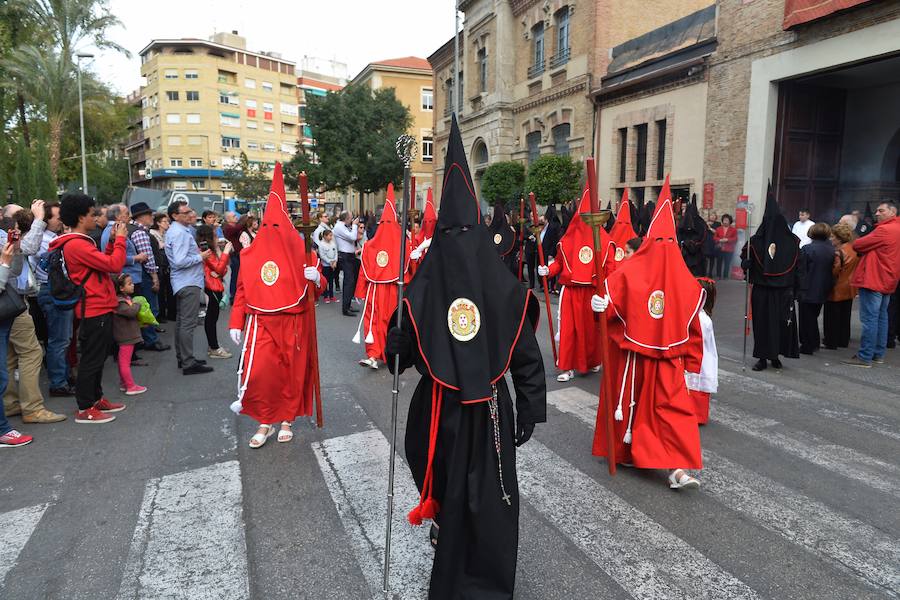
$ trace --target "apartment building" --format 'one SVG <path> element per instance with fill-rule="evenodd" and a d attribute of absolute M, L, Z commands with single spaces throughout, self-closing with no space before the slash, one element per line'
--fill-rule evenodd
<path fill-rule="evenodd" d="M 160 39 L 151 41 L 141 52 L 141 73 L 146 82 L 140 92 L 142 142 L 130 140 L 129 155 L 143 160 L 133 160 L 133 168 L 132 184 L 146 187 L 230 194 L 231 187 L 223 178 L 229 168 L 239 164 L 241 152 L 246 153 L 249 161 L 270 171 L 276 161 L 288 161 L 294 155 L 301 134 L 297 89 L 296 65 L 275 53 L 247 51 L 245 39 L 234 32 L 214 34 L 208 41 L 197 39 Z"/>

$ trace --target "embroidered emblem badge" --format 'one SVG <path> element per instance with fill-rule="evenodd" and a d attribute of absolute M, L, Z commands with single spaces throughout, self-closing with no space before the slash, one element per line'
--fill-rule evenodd
<path fill-rule="evenodd" d="M 774 257 L 776 253 L 776 245 L 775 243 L 771 243 L 768 247 L 768 253 L 771 259 L 774 259 Z"/>
<path fill-rule="evenodd" d="M 592 262 L 594 257 L 593 251 L 591 247 L 587 246 L 583 246 L 579 251 L 578 256 L 580 261 L 584 264 L 588 264 Z"/>
<path fill-rule="evenodd" d="M 380 267 L 384 267 L 388 264 L 389 260 L 389 256 L 387 251 L 381 249 L 376 256 L 376 264 Z"/>
<path fill-rule="evenodd" d="M 660 290 L 656 290 L 650 294 L 648 301 L 648 310 L 651 316 L 655 319 L 659 319 L 663 317 L 665 301 L 664 298 L 664 292 Z"/>
<path fill-rule="evenodd" d="M 265 285 L 270 286 L 274 285 L 277 281 L 280 273 L 278 265 L 273 261 L 267 261 L 262 266 L 260 275 L 262 280 Z"/>
<path fill-rule="evenodd" d="M 616 248 L 615 257 L 615 262 L 619 262 L 623 260 L 625 256 L 625 252 L 623 248 L 618 247 Z"/>
<path fill-rule="evenodd" d="M 466 298 L 458 298 L 451 303 L 448 312 L 448 327 L 453 337 L 459 341 L 465 342 L 474 338 L 480 329 L 481 322 L 479 309 L 472 301 Z"/>
<path fill-rule="evenodd" d="M 493 240 L 495 244 L 495 245 L 499 245 L 502 241 L 502 235 L 498 233 L 494 235 Z"/>

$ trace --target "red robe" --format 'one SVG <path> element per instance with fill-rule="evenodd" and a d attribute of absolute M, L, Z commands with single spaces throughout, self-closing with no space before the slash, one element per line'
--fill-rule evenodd
<path fill-rule="evenodd" d="M 616 411 L 615 428 L 616 460 L 640 468 L 671 469 L 702 469 L 700 439 L 694 403 L 687 390 L 684 371 L 699 372 L 703 353 L 701 325 L 698 315 L 705 299 L 705 293 L 687 269 L 676 242 L 669 188 L 666 182 L 646 242 L 631 259 L 620 264 L 617 270 L 605 283 L 611 304 L 605 313 L 609 321 L 610 359 L 607 373 L 612 379 L 612 406 Z M 599 409 L 592 452 L 598 456 L 606 456 L 605 415 Z"/>
<path fill-rule="evenodd" d="M 241 412 L 264 424 L 292 421 L 299 416 L 311 416 L 313 408 L 313 382 L 318 366 L 312 359 L 317 341 L 312 337 L 314 312 L 310 305 L 325 284 L 318 258 L 314 253 L 306 253 L 303 242 L 292 225 L 283 202 L 284 188 L 280 162 L 276 168 L 263 222 L 252 246 L 243 250 L 236 294 L 229 322 L 229 329 L 242 329 L 244 338 L 238 373 L 238 400 L 241 406 Z M 316 266 L 320 273 L 318 282 L 314 283 L 304 279 L 304 269 L 307 265 Z"/>
<path fill-rule="evenodd" d="M 580 217 L 580 213 L 589 211 L 590 193 L 585 190 L 578 210 L 571 220 L 566 232 L 557 245 L 556 259 L 549 267 L 551 277 L 558 276 L 562 286 L 558 304 L 557 323 L 559 339 L 557 367 L 562 371 L 572 370 L 586 372 L 602 363 L 597 322 L 590 306 L 590 298 L 594 294 L 596 277 L 593 253 L 593 231 Z M 606 248 L 606 254 L 603 259 L 604 278 L 615 268 L 615 248 L 605 231 L 601 230 L 601 247 Z"/>

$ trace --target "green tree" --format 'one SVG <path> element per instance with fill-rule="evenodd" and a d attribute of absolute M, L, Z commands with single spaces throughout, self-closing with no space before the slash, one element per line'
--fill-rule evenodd
<path fill-rule="evenodd" d="M 306 169 L 312 187 L 328 189 L 343 189 L 349 187 L 368 193 L 383 189 L 389 182 L 400 185 L 404 167 L 396 155 L 395 145 L 397 138 L 408 130 L 412 122 L 409 110 L 397 99 L 393 88 L 384 88 L 373 91 L 364 85 L 354 85 L 340 92 L 309 98 L 305 117 L 317 144 L 313 150 L 301 148 L 286 168 L 289 177 L 288 182 L 292 187 L 296 186 L 296 173 Z"/>
<path fill-rule="evenodd" d="M 534 192 L 537 202 L 545 205 L 571 201 L 580 195 L 580 186 L 581 166 L 569 156 L 547 155 L 542 155 L 529 166 L 525 186 L 526 192 Z"/>
<path fill-rule="evenodd" d="M 505 161 L 491 164 L 485 170 L 481 180 L 481 192 L 484 199 L 492 205 L 498 202 L 502 202 L 508 208 L 517 203 L 523 192 L 525 181 L 525 168 L 522 163 L 514 161 Z"/>
<path fill-rule="evenodd" d="M 25 143 L 23 138 L 20 137 L 17 148 L 16 157 L 15 188 L 15 202 L 22 206 L 30 206 L 32 200 L 36 198 L 36 193 L 33 166 L 33 159 L 29 150 Z"/>
<path fill-rule="evenodd" d="M 113 154 L 102 157 L 91 156 L 88 162 L 88 169 L 89 187 L 98 204 L 108 204 L 121 202 L 129 180 L 128 163 L 125 157 Z"/>
<path fill-rule="evenodd" d="M 47 145 L 44 139 L 40 139 L 37 143 L 37 151 L 35 159 L 35 182 L 36 198 L 44 199 L 47 202 L 56 200 L 57 194 L 57 186 L 52 174 Z"/>
<path fill-rule="evenodd" d="M 252 201 L 266 200 L 271 184 L 271 180 L 267 174 L 268 168 L 257 163 L 250 163 L 246 154 L 241 152 L 239 163 L 235 166 L 230 167 L 225 170 L 224 179 L 232 184 L 236 198 Z"/>
<path fill-rule="evenodd" d="M 109 30 L 122 25 L 121 21 L 109 11 L 107 0 L 28 0 L 26 4 L 29 17 L 33 23 L 37 24 L 45 35 L 49 35 L 52 46 L 57 49 L 66 62 L 71 62 L 74 53 L 84 44 L 92 45 L 100 49 L 111 49 L 130 57 L 130 53 L 120 45 L 108 39 L 107 34 Z"/>

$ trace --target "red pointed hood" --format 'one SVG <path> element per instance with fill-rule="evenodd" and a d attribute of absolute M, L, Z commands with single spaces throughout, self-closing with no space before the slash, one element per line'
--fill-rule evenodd
<path fill-rule="evenodd" d="M 398 281 L 399 271 L 401 229 L 397 216 L 393 185 L 389 183 L 386 194 L 385 204 L 380 222 L 374 237 L 364 244 L 361 256 L 362 273 L 367 281 L 375 283 L 388 283 Z M 405 251 L 408 266 L 409 250 Z"/>
<path fill-rule="evenodd" d="M 683 354 L 685 345 L 689 338 L 690 328 L 705 300 L 705 293 L 684 263 L 676 237 L 668 177 L 660 195 L 656 210 L 644 243 L 631 259 L 621 262 L 615 272 L 607 279 L 606 285 L 615 319 L 611 320 L 610 335 L 621 347 L 649 356 L 669 358 Z"/>
<path fill-rule="evenodd" d="M 581 218 L 582 214 L 590 212 L 590 190 L 586 185 L 577 210 L 571 219 L 565 233 L 558 243 L 557 260 L 562 261 L 560 279 L 563 284 L 594 285 L 595 270 L 593 236 L 592 228 Z M 602 262 L 604 269 L 608 269 L 607 264 L 610 260 L 610 266 L 615 254 L 615 248 L 608 234 L 603 228 L 600 229 L 601 245 L 606 251 Z"/>
<path fill-rule="evenodd" d="M 620 204 L 616 220 L 611 229 L 609 235 L 616 247 L 616 261 L 619 262 L 624 259 L 624 250 L 628 241 L 637 236 L 632 223 L 631 216 L 632 209 L 628 194 L 628 188 L 625 188 L 623 194 Z"/>
<path fill-rule="evenodd" d="M 269 313 L 286 311 L 299 306 L 307 291 L 307 282 L 303 273 L 306 262 L 305 244 L 294 228 L 286 209 L 285 192 L 281 162 L 276 164 L 264 216 L 257 234 L 251 246 L 242 250 L 239 276 L 242 283 L 247 305 L 257 311 Z"/>

